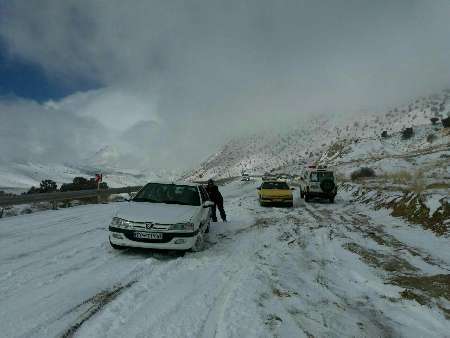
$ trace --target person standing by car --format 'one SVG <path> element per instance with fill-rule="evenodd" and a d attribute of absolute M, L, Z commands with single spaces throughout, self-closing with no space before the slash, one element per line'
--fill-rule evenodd
<path fill-rule="evenodd" d="M 213 222 L 217 222 L 216 207 L 217 209 L 218 207 L 221 218 L 225 223 L 226 221 L 226 214 L 223 205 L 223 197 L 219 190 L 217 185 L 216 185 L 212 179 L 211 178 L 208 182 L 206 189 L 210 198 L 210 200 L 215 204 L 212 208 L 212 212 L 211 217 Z"/>

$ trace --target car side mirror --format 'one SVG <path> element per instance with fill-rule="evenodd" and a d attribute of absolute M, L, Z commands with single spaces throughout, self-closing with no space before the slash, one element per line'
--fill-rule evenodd
<path fill-rule="evenodd" d="M 203 204 L 203 208 L 209 208 L 214 206 L 214 203 L 211 201 L 205 201 Z"/>

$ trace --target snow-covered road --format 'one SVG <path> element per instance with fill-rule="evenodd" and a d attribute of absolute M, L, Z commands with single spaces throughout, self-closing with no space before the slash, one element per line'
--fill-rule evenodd
<path fill-rule="evenodd" d="M 294 209 L 262 208 L 256 203 L 256 182 L 235 182 L 223 187 L 230 223 L 213 223 L 206 251 L 178 256 L 134 250 L 115 251 L 109 247 L 106 230 L 116 204 L 82 206 L 8 218 L 0 220 L 0 337 L 56 337 L 60 336 L 105 337 L 339 337 L 347 336 L 384 337 L 446 337 L 450 331 L 448 295 L 434 293 L 422 285 L 423 279 L 430 278 L 431 283 L 448 278 L 450 267 L 449 241 L 390 217 L 386 211 L 374 211 L 363 205 L 351 203 L 351 195 L 341 194 L 335 205 L 298 201 Z"/>

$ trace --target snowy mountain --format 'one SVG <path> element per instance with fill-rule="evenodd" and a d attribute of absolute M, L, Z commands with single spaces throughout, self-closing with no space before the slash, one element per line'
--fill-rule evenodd
<path fill-rule="evenodd" d="M 84 162 L 88 163 L 92 163 L 93 166 L 103 167 L 104 166 L 109 167 L 113 167 L 118 165 L 120 160 L 122 156 L 118 147 L 113 145 L 107 145 L 100 148 L 99 150 L 95 151 L 93 155 L 87 157 Z"/>
<path fill-rule="evenodd" d="M 341 117 L 335 115 L 315 117 L 293 126 L 289 129 L 282 131 L 270 131 L 234 139 L 225 145 L 215 154 L 202 163 L 200 167 L 193 171 L 185 174 L 188 179 L 200 179 L 210 177 L 221 178 L 235 176 L 239 176 L 242 171 L 261 173 L 294 165 L 300 165 L 325 159 L 337 147 L 364 140 L 361 144 L 371 144 L 370 148 L 356 147 L 362 152 L 353 156 L 363 156 L 371 151 L 384 152 L 399 151 L 399 143 L 392 143 L 399 138 L 399 132 L 408 127 L 429 126 L 424 129 L 420 127 L 419 135 L 420 143 L 412 142 L 402 151 L 426 148 L 429 144 L 423 136 L 430 132 L 430 119 L 435 117 L 439 119 L 447 117 L 450 111 L 450 90 L 445 90 L 439 94 L 417 99 L 408 104 L 399 107 L 395 107 L 384 113 L 369 113 L 357 115 L 345 115 Z M 389 135 L 397 135 L 388 142 L 381 142 L 380 137 L 383 130 Z M 444 146 L 447 142 L 446 138 L 435 141 Z M 371 140 L 377 140 L 374 144 Z"/>
<path fill-rule="evenodd" d="M 59 185 L 72 181 L 74 177 L 81 176 L 88 178 L 93 176 L 98 172 L 104 172 L 103 179 L 110 187 L 119 187 L 129 185 L 139 185 L 147 180 L 145 174 L 137 171 L 127 170 L 100 170 L 93 167 L 84 167 L 71 164 L 67 164 L 49 163 L 45 164 L 32 162 L 26 162 L 22 163 L 9 163 L 0 167 L 0 190 L 15 192 L 20 192 L 28 190 L 32 186 L 38 186 L 41 181 L 45 179 L 49 179 L 53 180 Z"/>
<path fill-rule="evenodd" d="M 357 115 L 331 116 L 323 115 L 299 122 L 284 130 L 271 130 L 235 138 L 223 146 L 219 151 L 208 158 L 195 170 L 183 174 L 177 169 L 163 169 L 153 170 L 143 169 L 126 150 L 114 144 L 108 144 L 93 152 L 77 163 L 41 163 L 37 161 L 9 162 L 0 164 L 0 187 L 19 188 L 26 189 L 33 185 L 38 185 L 41 180 L 50 178 L 58 183 L 69 182 L 76 176 L 92 176 L 98 172 L 104 173 L 104 177 L 110 186 L 118 186 L 141 183 L 156 178 L 165 178 L 174 179 L 180 176 L 192 180 L 204 179 L 209 177 L 222 178 L 239 176 L 243 170 L 248 172 L 261 173 L 275 169 L 298 171 L 304 164 L 321 160 L 333 165 L 343 164 L 357 159 L 361 160 L 369 154 L 385 155 L 389 154 L 397 156 L 413 151 L 425 150 L 429 147 L 445 147 L 448 142 L 448 137 L 440 132 L 435 133 L 436 138 L 431 145 L 427 138 L 436 127 L 430 125 L 430 117 L 445 118 L 450 111 L 450 91 L 446 90 L 438 94 L 420 98 L 399 107 L 394 107 L 386 112 Z M 138 142 L 140 137 L 132 137 L 156 128 L 152 121 L 144 126 L 135 126 L 136 131 L 126 138 Z M 413 127 L 417 129 L 412 140 L 403 142 L 399 132 L 407 127 Z M 379 136 L 384 131 L 393 137 L 383 139 Z M 383 162 L 379 162 L 377 168 L 383 167 Z M 345 170 L 349 170 L 350 165 L 346 165 Z"/>
<path fill-rule="evenodd" d="M 141 185 L 151 180 L 160 179 L 172 179 L 179 177 L 179 173 L 175 170 L 154 169 L 150 170 L 143 169 L 139 166 L 134 167 L 134 161 L 124 161 L 125 156 L 118 147 L 111 145 L 106 145 L 79 162 L 65 163 L 44 163 L 24 161 L 25 162 L 11 162 L 0 164 L 0 190 L 12 192 L 20 192 L 28 190 L 32 186 L 38 186 L 41 181 L 45 179 L 50 179 L 54 181 L 59 185 L 73 181 L 74 177 L 80 176 L 88 178 L 94 177 L 96 173 L 103 173 L 103 181 L 111 187 L 117 187 L 137 185 Z M 128 167 L 124 167 L 123 163 L 129 163 Z"/>

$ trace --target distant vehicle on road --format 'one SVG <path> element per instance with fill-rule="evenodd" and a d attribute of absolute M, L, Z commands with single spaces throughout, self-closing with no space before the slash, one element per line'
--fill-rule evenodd
<path fill-rule="evenodd" d="M 295 188 L 290 188 L 286 182 L 274 180 L 269 181 L 264 181 L 258 189 L 259 202 L 261 206 L 272 204 L 278 204 L 293 207 L 293 195 L 292 191 Z"/>
<path fill-rule="evenodd" d="M 210 200 L 205 188 L 201 185 L 188 183 L 148 183 L 127 203 L 120 208 L 109 226 L 109 238 L 111 246 L 116 249 L 127 247 L 133 247 L 172 250 L 187 250 L 198 251 L 203 248 L 204 240 L 204 234 L 209 231 L 211 208 L 214 204 Z"/>
<path fill-rule="evenodd" d="M 278 180 L 284 180 L 286 181 L 290 179 L 290 175 L 286 174 L 278 174 L 277 176 Z"/>
<path fill-rule="evenodd" d="M 242 181 L 250 181 L 250 176 L 247 174 L 246 173 L 242 174 L 241 182 Z"/>
<path fill-rule="evenodd" d="M 314 165 L 306 167 L 300 179 L 300 196 L 305 199 L 305 202 L 309 202 L 311 198 L 317 197 L 324 198 L 328 199 L 331 203 L 334 203 L 334 200 L 337 193 L 337 188 L 333 171 L 328 169 L 324 166 L 316 166 Z"/>
<path fill-rule="evenodd" d="M 275 181 L 277 178 L 277 176 L 273 174 L 267 173 L 266 173 L 262 176 L 262 180 L 265 181 Z"/>

